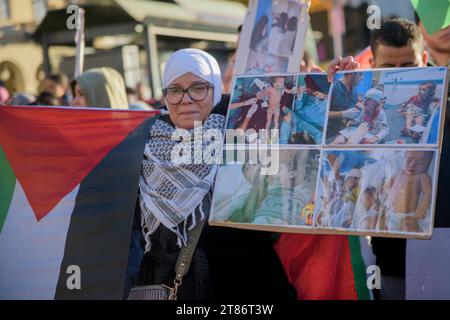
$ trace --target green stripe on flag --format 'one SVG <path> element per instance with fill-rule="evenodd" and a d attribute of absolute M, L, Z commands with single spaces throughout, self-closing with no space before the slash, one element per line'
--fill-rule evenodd
<path fill-rule="evenodd" d="M 16 179 L 14 174 L 5 155 L 1 146 L 0 147 L 0 233 L 1 233 L 4 223 L 6 217 L 8 212 L 13 194 L 15 189 Z"/>
<path fill-rule="evenodd" d="M 359 236 L 348 236 L 348 241 L 350 249 L 352 266 L 354 277 L 355 285 L 357 292 L 358 300 L 369 300 L 370 298 L 369 291 L 367 287 L 366 271 L 366 267 L 363 258 L 361 254 L 360 241 Z"/>

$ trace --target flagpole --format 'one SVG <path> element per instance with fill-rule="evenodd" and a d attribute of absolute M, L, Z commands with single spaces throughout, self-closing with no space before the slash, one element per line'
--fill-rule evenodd
<path fill-rule="evenodd" d="M 76 52 L 76 56 L 74 76 L 76 77 L 82 74 L 83 71 L 84 61 L 85 35 L 84 28 L 85 30 L 85 13 L 84 9 L 80 8 L 79 7 L 79 12 L 76 35 L 75 34 Z"/>

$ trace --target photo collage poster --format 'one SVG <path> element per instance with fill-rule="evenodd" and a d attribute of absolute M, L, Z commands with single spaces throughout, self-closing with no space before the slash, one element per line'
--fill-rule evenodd
<path fill-rule="evenodd" d="M 310 5 L 310 0 L 255 0 L 249 2 L 249 8 L 243 25 L 238 48 L 234 74 L 239 75 L 298 72 L 301 61 L 303 56 L 306 34 L 309 24 L 309 17 L 308 12 Z"/>
<path fill-rule="evenodd" d="M 210 224 L 250 229 L 300 233 L 373 235 L 391 237 L 430 238 L 432 231 L 440 152 L 447 92 L 447 69 L 438 67 L 424 68 L 378 69 L 363 71 L 338 72 L 332 84 L 328 83 L 326 74 L 312 73 L 248 76 L 235 77 L 227 118 L 227 134 L 241 132 L 240 137 L 225 140 L 224 155 L 216 177 Z M 236 156 L 240 150 L 245 150 L 243 159 Z"/>

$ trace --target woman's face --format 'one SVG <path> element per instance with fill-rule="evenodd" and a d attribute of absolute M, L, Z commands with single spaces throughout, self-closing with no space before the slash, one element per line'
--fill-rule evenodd
<path fill-rule="evenodd" d="M 78 84 L 76 84 L 75 89 L 74 95 L 74 99 L 71 102 L 71 106 L 82 107 L 88 107 L 87 103 L 86 98 L 83 92 Z"/>
<path fill-rule="evenodd" d="M 213 107 L 213 88 L 209 88 L 208 92 L 204 100 L 198 101 L 193 101 L 186 92 L 179 104 L 171 104 L 166 98 L 170 118 L 176 127 L 184 129 L 190 129 L 194 128 L 194 122 L 199 121 L 203 122 L 210 113 Z M 192 73 L 188 72 L 177 78 L 169 84 L 168 88 L 177 88 L 186 89 L 195 84 L 205 84 L 209 82 Z"/>

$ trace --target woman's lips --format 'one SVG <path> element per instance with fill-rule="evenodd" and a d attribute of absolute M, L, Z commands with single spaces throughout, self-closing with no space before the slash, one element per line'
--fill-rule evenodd
<path fill-rule="evenodd" d="M 177 113 L 181 116 L 193 116 L 199 113 L 198 111 L 185 111 Z"/>

